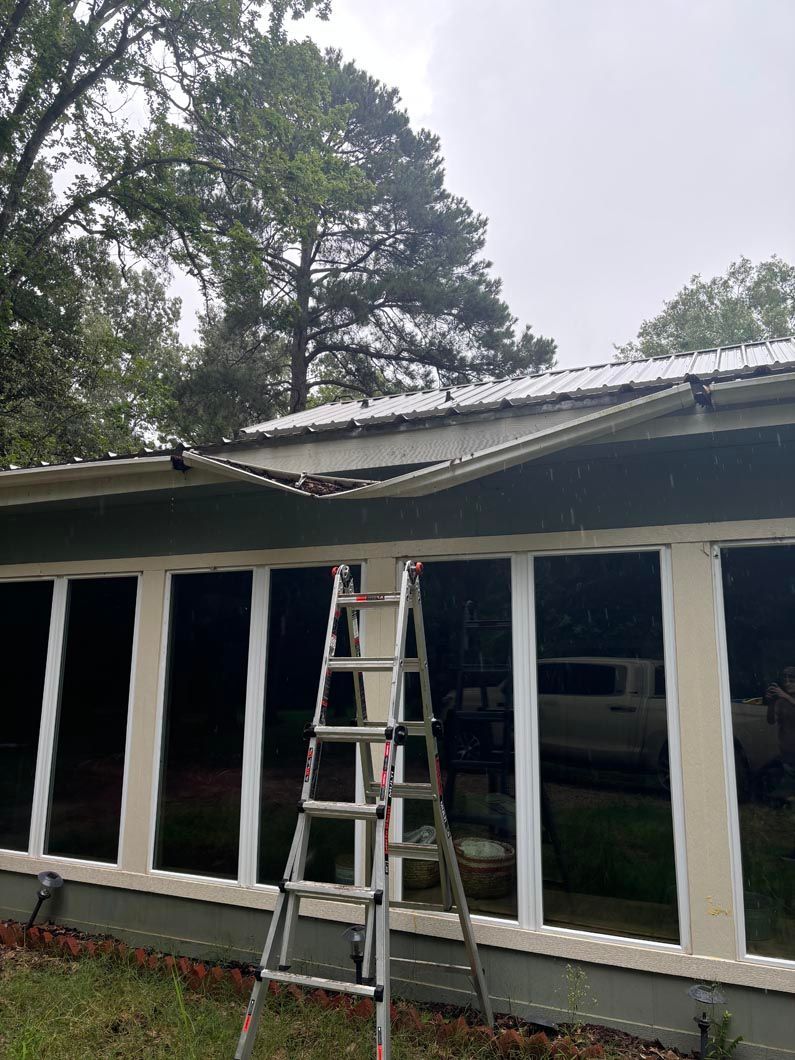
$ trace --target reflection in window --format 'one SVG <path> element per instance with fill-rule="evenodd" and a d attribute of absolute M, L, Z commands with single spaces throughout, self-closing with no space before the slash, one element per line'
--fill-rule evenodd
<path fill-rule="evenodd" d="M 46 665 L 53 585 L 50 581 L 0 583 L 0 669 L 2 673 L 2 711 L 0 715 L 0 848 L 19 851 L 28 850 L 33 792 Z"/>
<path fill-rule="evenodd" d="M 747 949 L 750 953 L 795 960 L 795 546 L 727 548 L 722 551 L 723 582 L 735 767 L 737 784 Z"/>
<path fill-rule="evenodd" d="M 154 866 L 159 869 L 223 878 L 237 879 L 244 720 L 246 699 L 252 580 L 252 571 L 228 571 L 176 575 L 172 576 L 170 628 L 163 726 L 162 764 Z"/>
<path fill-rule="evenodd" d="M 506 917 L 517 916 L 516 881 L 516 808 L 515 797 L 510 562 L 507 558 L 426 563 L 422 576 L 421 589 L 433 708 L 444 724 L 444 735 L 440 743 L 443 793 L 471 910 Z M 434 862 L 403 860 L 403 900 L 439 903 L 438 867 Z M 429 803 L 409 800 L 404 803 L 404 839 L 422 842 L 422 830 L 433 821 Z M 406 781 L 428 781 L 428 767 L 424 740 L 412 737 L 406 744 L 404 771 Z M 413 721 L 422 717 L 418 676 L 407 676 L 405 718 Z M 407 655 L 417 654 L 411 624 Z"/>
<path fill-rule="evenodd" d="M 137 589 L 137 578 L 128 576 L 96 579 L 77 579 L 69 581 L 60 694 L 54 750 L 51 796 L 45 851 L 50 854 L 113 862 L 117 860 Z"/>
<path fill-rule="evenodd" d="M 333 583 L 330 565 L 320 567 L 273 570 L 270 577 L 269 620 L 260 823 L 259 882 L 273 884 L 282 879 L 296 823 L 297 805 L 302 787 L 307 745 L 302 730 L 312 719 L 316 703 Z M 313 819 L 304 878 L 322 882 L 352 883 L 354 862 L 354 825 L 351 821 Z M 323 801 L 355 801 L 355 759 L 352 745 L 331 743 L 323 746 L 316 797 Z M 343 672 L 332 675 L 327 716 L 327 724 L 352 724 L 355 717 L 353 674 Z M 343 611 L 338 627 L 337 656 L 351 655 L 347 630 L 347 611 Z M 361 568 L 352 566 L 356 587 L 361 587 Z"/>
<path fill-rule="evenodd" d="M 547 924 L 667 941 L 679 939 L 668 756 L 659 555 L 652 553 L 543 557 L 535 560 L 544 920 Z"/>

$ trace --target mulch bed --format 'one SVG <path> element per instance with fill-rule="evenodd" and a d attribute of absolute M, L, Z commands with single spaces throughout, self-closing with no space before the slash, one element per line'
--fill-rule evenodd
<path fill-rule="evenodd" d="M 497 1014 L 494 1029 L 481 1025 L 478 1012 L 449 1005 L 429 1004 L 418 1006 L 399 1001 L 391 1005 L 392 1019 L 397 1026 L 435 1037 L 440 1043 L 467 1040 L 491 1043 L 496 1056 L 551 1058 L 558 1060 L 599 1060 L 608 1056 L 617 1060 L 675 1060 L 695 1056 L 664 1047 L 660 1042 L 641 1039 L 627 1033 L 597 1025 L 585 1024 L 575 1030 L 566 1026 L 542 1026 L 514 1015 Z M 48 923 L 25 930 L 20 922 L 0 920 L 0 946 L 12 950 L 24 949 L 71 958 L 106 956 L 130 962 L 136 967 L 178 975 L 190 990 L 208 992 L 222 983 L 229 984 L 242 995 L 247 995 L 253 986 L 256 965 L 237 961 L 210 963 L 142 947 L 133 947 L 109 935 L 91 935 L 63 926 Z M 306 991 L 292 985 L 285 987 L 271 981 L 269 991 L 275 995 L 283 993 L 299 1001 L 342 1010 L 353 1020 L 369 1019 L 373 1014 L 373 1001 L 318 990 Z"/>

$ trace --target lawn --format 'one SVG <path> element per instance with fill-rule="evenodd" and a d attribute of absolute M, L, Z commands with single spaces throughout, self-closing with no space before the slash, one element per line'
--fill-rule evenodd
<path fill-rule="evenodd" d="M 211 993 L 189 991 L 175 975 L 140 967 L 116 957 L 68 958 L 26 949 L 0 946 L 0 1056 L 9 1060 L 153 1060 L 177 1056 L 185 1060 L 232 1060 L 246 1002 L 227 984 L 216 984 Z M 604 1028 L 582 1027 L 577 1032 L 578 1048 L 544 1049 L 529 1027 L 509 1029 L 516 1022 L 505 1018 L 498 1039 L 466 1032 L 453 1018 L 442 1024 L 440 1015 L 399 1004 L 393 1034 L 393 1059 L 485 1060 L 501 1056 L 577 1058 L 584 1060 L 677 1060 L 679 1054 Z M 324 1007 L 313 999 L 296 998 L 285 992 L 268 996 L 254 1054 L 260 1060 L 372 1060 L 372 1020 L 340 1008 Z"/>

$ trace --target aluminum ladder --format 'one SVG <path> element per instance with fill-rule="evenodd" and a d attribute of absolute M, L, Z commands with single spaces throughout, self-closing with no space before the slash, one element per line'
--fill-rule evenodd
<path fill-rule="evenodd" d="M 305 733 L 309 741 L 296 829 L 234 1059 L 245 1060 L 251 1057 L 269 981 L 346 993 L 372 999 L 375 1007 L 375 1060 L 391 1060 L 390 984 L 389 857 L 438 860 L 444 910 L 456 907 L 468 958 L 468 965 L 433 965 L 443 970 L 462 972 L 472 978 L 484 1022 L 493 1025 L 493 1014 L 442 798 L 438 748 L 441 724 L 433 717 L 420 590 L 421 563 L 407 562 L 395 593 L 357 594 L 349 565 L 334 567 L 334 583 L 318 694 L 313 719 Z M 301 900 L 312 898 L 362 904 L 366 908 L 362 982 L 338 981 L 290 971 L 290 957 Z M 304 878 L 311 823 L 318 817 L 366 822 L 366 848 L 370 886 L 308 881 Z M 354 744 L 357 748 L 365 802 L 321 802 L 314 798 L 320 766 L 322 745 L 330 742 Z M 429 800 L 432 804 L 436 845 L 389 842 L 389 824 L 393 798 Z M 397 608 L 396 635 L 392 658 L 370 658 L 361 656 L 358 616 L 363 608 Z M 342 670 L 354 675 L 355 724 L 347 726 L 325 724 L 332 675 Z M 424 737 L 427 753 L 429 780 L 424 783 L 396 783 L 394 779 L 398 749 L 411 737 Z M 387 723 L 368 721 L 363 674 L 375 672 L 391 673 Z M 405 673 L 419 672 L 423 720 L 415 723 L 401 720 Z M 352 656 L 339 658 L 335 653 L 340 615 L 346 613 Z M 406 658 L 406 643 L 410 610 L 414 618 L 417 658 Z M 380 778 L 374 778 L 372 745 L 384 745 Z"/>

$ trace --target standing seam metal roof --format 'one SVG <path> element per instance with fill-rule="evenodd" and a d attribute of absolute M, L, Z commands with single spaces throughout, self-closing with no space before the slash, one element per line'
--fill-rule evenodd
<path fill-rule="evenodd" d="M 274 438 L 350 428 L 386 425 L 400 421 L 420 420 L 575 398 L 640 389 L 671 386 L 694 376 L 705 382 L 717 379 L 791 368 L 795 365 L 795 338 L 786 338 L 572 369 L 560 369 L 536 375 L 358 400 L 336 402 L 241 429 L 238 439 L 250 441 L 260 437 Z"/>

